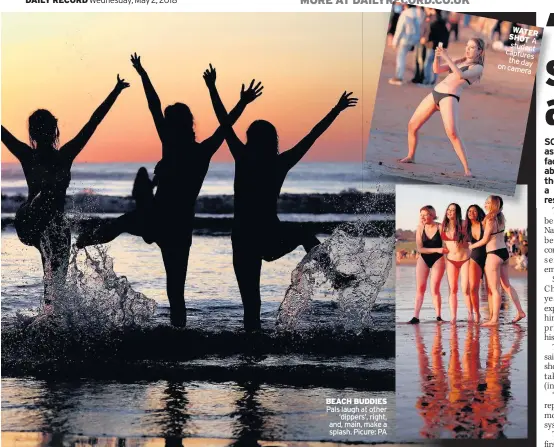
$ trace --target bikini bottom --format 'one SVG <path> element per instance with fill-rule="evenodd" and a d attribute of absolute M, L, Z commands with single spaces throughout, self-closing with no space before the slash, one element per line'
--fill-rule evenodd
<path fill-rule="evenodd" d="M 456 95 L 447 93 L 436 92 L 438 91 L 434 90 L 433 89 L 432 93 L 434 101 L 437 107 L 439 106 L 439 102 L 443 99 L 447 97 L 453 97 L 460 101 L 460 97 Z"/>
<path fill-rule="evenodd" d="M 501 249 L 496 250 L 489 252 L 486 253 L 489 254 L 493 254 L 501 258 L 504 262 L 510 258 L 509 253 L 506 247 Z"/>
<path fill-rule="evenodd" d="M 460 269 L 463 265 L 464 263 L 469 261 L 470 258 L 464 259 L 466 260 L 458 261 L 451 260 L 447 258 L 447 262 L 448 261 L 454 265 L 457 269 Z"/>

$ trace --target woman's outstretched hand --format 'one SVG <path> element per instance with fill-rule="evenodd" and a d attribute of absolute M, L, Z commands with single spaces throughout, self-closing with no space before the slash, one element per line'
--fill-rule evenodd
<path fill-rule="evenodd" d="M 439 56 L 444 58 L 445 59 L 449 59 L 450 57 L 447 50 L 445 48 L 441 47 L 437 47 L 435 50 L 435 56 Z"/>
<path fill-rule="evenodd" d="M 245 90 L 245 86 L 246 85 L 242 84 L 241 95 L 241 100 L 248 104 L 252 102 L 262 94 L 263 87 L 259 81 L 254 87 L 255 80 L 253 79 L 247 90 Z"/>
<path fill-rule="evenodd" d="M 348 93 L 345 91 L 341 96 L 336 106 L 337 109 L 341 112 L 345 110 L 350 107 L 353 107 L 357 105 L 358 98 L 353 98 L 349 97 L 354 93 L 352 92 Z"/>
<path fill-rule="evenodd" d="M 133 66 L 139 74 L 141 74 L 145 71 L 141 64 L 140 57 L 141 56 L 138 56 L 136 52 L 135 53 L 131 55 L 131 61 Z"/>
<path fill-rule="evenodd" d="M 124 89 L 129 87 L 131 85 L 123 79 L 120 79 L 119 74 L 117 76 L 117 83 L 115 89 L 116 90 L 119 92 L 120 92 Z"/>
<path fill-rule="evenodd" d="M 215 86 L 216 78 L 216 72 L 215 68 L 212 67 L 211 62 L 209 65 L 209 69 L 208 69 L 203 73 L 203 77 L 205 82 L 208 87 L 212 87 Z"/>

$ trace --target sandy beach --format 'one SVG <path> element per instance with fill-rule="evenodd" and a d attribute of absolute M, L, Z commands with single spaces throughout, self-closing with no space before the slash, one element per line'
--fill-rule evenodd
<path fill-rule="evenodd" d="M 475 178 L 464 178 L 461 164 L 445 133 L 440 113 L 436 112 L 420 131 L 415 164 L 403 164 L 396 160 L 407 155 L 407 124 L 422 99 L 431 92 L 431 87 L 412 84 L 415 62 L 415 52 L 408 53 L 404 86 L 395 86 L 388 83 L 395 70 L 395 51 L 388 45 L 385 50 L 366 157 L 366 169 L 374 172 L 430 182 L 464 187 L 502 194 L 514 195 L 533 86 L 537 56 L 531 69 L 532 75 L 521 74 L 497 69 L 498 64 L 506 64 L 508 57 L 505 53 L 487 49 L 484 74 L 481 80 L 463 91 L 460 102 L 460 134 L 465 144 L 470 168 Z M 470 28 L 460 28 L 460 42 L 451 41 L 447 50 L 453 59 L 462 57 L 467 39 L 477 34 Z M 438 80 L 444 79 L 442 74 Z"/>

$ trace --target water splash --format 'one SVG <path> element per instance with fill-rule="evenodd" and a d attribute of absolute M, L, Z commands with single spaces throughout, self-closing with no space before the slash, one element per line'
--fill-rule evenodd
<path fill-rule="evenodd" d="M 96 334 L 135 327 L 150 323 L 153 319 L 157 302 L 134 290 L 126 277 L 117 275 L 114 270 L 113 259 L 108 255 L 106 247 L 96 246 L 91 248 L 80 250 L 72 247 L 68 263 L 67 276 L 63 278 L 52 277 L 52 272 L 45 271 L 45 282 L 51 284 L 48 297 L 53 305 L 44 307 L 42 313 L 33 321 L 32 326 L 52 325 L 61 330 Z"/>
<path fill-rule="evenodd" d="M 309 316 L 314 296 L 319 293 L 329 293 L 335 298 L 343 326 L 349 329 L 362 329 L 371 325 L 371 310 L 381 289 L 385 283 L 391 270 L 395 242 L 394 237 L 386 237 L 375 239 L 369 239 L 365 236 L 371 228 L 371 222 L 361 219 L 355 222 L 342 225 L 335 230 L 330 238 L 315 248 L 303 258 L 291 275 L 291 284 L 280 307 L 277 322 L 278 329 L 291 330 L 303 329 Z"/>

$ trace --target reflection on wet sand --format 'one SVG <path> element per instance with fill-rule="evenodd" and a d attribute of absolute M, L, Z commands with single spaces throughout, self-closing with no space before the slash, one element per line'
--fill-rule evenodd
<path fill-rule="evenodd" d="M 444 438 L 495 439 L 505 437 L 504 431 L 508 423 L 509 407 L 512 398 L 510 374 L 513 357 L 521 350 L 521 344 L 525 331 L 519 325 L 514 325 L 515 338 L 510 349 L 503 355 L 499 327 L 484 330 L 475 325 L 468 325 L 462 352 L 460 352 L 458 332 L 459 328 L 455 325 L 438 324 L 435 329 L 432 348 L 429 354 L 425 345 L 421 327 L 415 326 L 415 340 L 418 357 L 421 394 L 416 403 L 416 407 L 423 420 L 420 436 L 424 438 Z M 480 359 L 480 337 L 489 337 L 486 364 L 482 367 Z M 443 343 L 443 335 L 448 331 L 450 336 L 449 347 Z M 445 349 L 451 351 L 447 366 L 445 359 L 446 353 Z"/>

